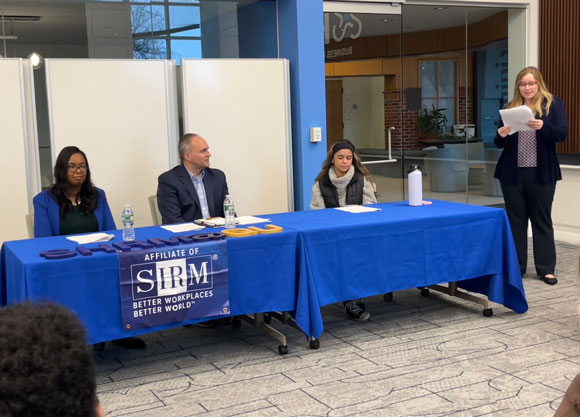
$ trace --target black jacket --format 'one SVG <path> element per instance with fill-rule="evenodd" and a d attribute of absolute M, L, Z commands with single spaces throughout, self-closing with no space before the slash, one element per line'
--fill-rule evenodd
<path fill-rule="evenodd" d="M 362 205 L 363 200 L 364 176 L 360 173 L 355 171 L 353 176 L 346 189 L 346 205 Z M 330 208 L 339 207 L 339 200 L 336 188 L 332 183 L 327 172 L 327 174 L 319 181 L 319 186 L 326 208 Z"/>
<path fill-rule="evenodd" d="M 556 182 L 562 178 L 558 160 L 556 154 L 556 142 L 562 142 L 568 137 L 568 122 L 567 113 L 564 105 L 560 99 L 555 96 L 548 115 L 544 114 L 541 118 L 544 123 L 541 129 L 536 131 L 537 153 L 537 168 L 538 182 L 544 184 Z M 494 177 L 508 184 L 516 184 L 518 172 L 517 162 L 518 154 L 518 136 L 516 132 L 502 139 L 497 133 L 494 139 L 495 146 L 504 149 L 497 164 Z M 500 121 L 500 128 L 504 124 Z"/>
<path fill-rule="evenodd" d="M 157 201 L 163 224 L 181 223 L 190 222 L 202 218 L 201 207 L 198 196 L 188 171 L 182 164 L 162 174 L 158 178 Z M 223 201 L 228 193 L 228 189 L 225 174 L 219 169 L 206 168 L 204 180 L 203 180 L 210 216 L 224 216 L 223 207 Z"/>

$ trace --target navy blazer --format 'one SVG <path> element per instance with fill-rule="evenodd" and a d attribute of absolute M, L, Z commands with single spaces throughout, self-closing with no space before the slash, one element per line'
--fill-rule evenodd
<path fill-rule="evenodd" d="M 201 207 L 198 196 L 188 171 L 184 165 L 180 165 L 162 174 L 158 177 L 157 200 L 158 207 L 162 217 L 162 223 L 167 224 L 191 222 L 202 217 Z M 203 180 L 209 212 L 211 217 L 224 217 L 223 204 L 225 197 L 228 193 L 228 188 L 225 175 L 220 169 L 204 168 L 205 175 Z"/>
<path fill-rule="evenodd" d="M 542 119 L 544 123 L 541 129 L 536 131 L 537 154 L 537 178 L 538 182 L 543 184 L 552 183 L 562 179 L 560 168 L 556 153 L 556 142 L 562 142 L 568 137 L 568 122 L 567 113 L 564 105 L 560 99 L 554 96 L 550 109 L 549 114 L 544 113 L 543 117 L 535 117 Z M 496 167 L 494 176 L 504 183 L 511 184 L 517 184 L 518 169 L 517 165 L 518 149 L 518 137 L 517 132 L 502 138 L 497 133 L 493 141 L 497 147 L 504 149 L 499 159 Z M 499 128 L 503 126 L 503 122 L 500 120 Z"/>
<path fill-rule="evenodd" d="M 33 200 L 34 210 L 34 237 L 60 236 L 60 206 L 51 193 L 51 189 L 47 189 L 36 195 Z M 116 230 L 116 226 L 108 204 L 105 193 L 102 189 L 96 188 L 97 194 L 97 207 L 94 212 L 98 225 L 98 231 L 111 230 Z"/>

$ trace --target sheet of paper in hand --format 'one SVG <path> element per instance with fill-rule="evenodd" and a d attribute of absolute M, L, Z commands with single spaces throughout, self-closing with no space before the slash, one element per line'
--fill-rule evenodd
<path fill-rule="evenodd" d="M 527 122 L 534 119 L 534 115 L 532 111 L 529 107 L 523 105 L 509 109 L 503 109 L 499 110 L 504 126 L 509 126 L 511 130 L 510 135 L 519 131 L 527 131 L 534 130 L 527 126 Z"/>

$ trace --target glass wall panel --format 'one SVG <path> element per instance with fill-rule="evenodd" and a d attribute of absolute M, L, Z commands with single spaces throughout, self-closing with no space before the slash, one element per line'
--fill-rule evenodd
<path fill-rule="evenodd" d="M 4 27 L 0 27 L 0 34 L 5 34 L 0 45 L 0 56 L 26 58 L 33 52 L 37 52 L 44 58 L 94 58 L 157 59 L 175 59 L 178 66 L 183 58 L 219 57 L 278 58 L 276 0 L 226 0 L 222 1 L 204 0 L 31 0 L 0 0 L 0 11 L 3 15 Z M 52 176 L 52 168 L 44 70 L 40 69 L 35 72 L 36 109 L 43 185 L 47 186 Z M 124 56 L 119 56 L 119 51 L 130 51 Z"/>
<path fill-rule="evenodd" d="M 409 134 L 405 141 L 404 166 L 420 161 L 424 177 L 424 197 L 476 204 L 503 204 L 498 182 L 492 178 L 499 152 L 493 144 L 499 118 L 498 110 L 508 101 L 508 66 L 518 61 L 518 52 L 524 49 L 523 45 L 511 54 L 507 45 L 514 45 L 515 39 L 524 39 L 524 26 L 508 27 L 508 12 L 512 17 L 518 10 L 496 7 L 450 7 L 434 5 L 402 5 L 403 27 L 402 46 L 404 67 L 403 80 L 407 92 L 416 88 L 420 95 L 420 109 L 407 113 L 403 128 Z"/>
<path fill-rule="evenodd" d="M 1 9 L 5 15 L 5 32 L 8 36 L 0 46 L 0 55 L 7 57 L 26 57 L 35 50 L 45 58 L 90 57 L 107 58 L 121 58 L 117 56 L 106 56 L 103 48 L 98 48 L 100 56 L 91 56 L 92 47 L 104 38 L 110 46 L 117 40 L 119 44 L 128 42 L 134 46 L 133 54 L 124 58 L 148 59 L 171 58 L 231 57 L 266 58 L 278 57 L 277 38 L 277 0 L 222 0 L 44 0 L 41 5 L 37 0 L 2 0 Z M 125 22 L 130 22 L 131 32 L 128 38 L 119 36 L 124 30 Z M 91 26 L 93 33 L 88 33 Z M 193 45 L 186 45 L 189 40 Z M 173 51 L 174 45 L 179 50 Z"/>
<path fill-rule="evenodd" d="M 370 172 L 376 185 L 378 202 L 399 201 L 404 200 L 401 158 L 404 146 L 403 140 L 402 115 L 403 110 L 401 88 L 403 78 L 400 50 L 401 16 L 396 14 L 370 13 L 357 13 L 355 3 L 350 13 L 324 13 L 326 78 L 327 144 L 329 148 L 340 139 L 348 139 L 355 145 L 366 167 Z"/>

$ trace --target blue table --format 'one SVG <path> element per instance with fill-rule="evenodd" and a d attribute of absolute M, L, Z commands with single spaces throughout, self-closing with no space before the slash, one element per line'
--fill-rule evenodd
<path fill-rule="evenodd" d="M 0 257 L 0 299 L 2 305 L 14 303 L 27 299 L 46 299 L 63 304 L 75 311 L 87 329 L 89 343 L 96 343 L 149 332 L 198 321 L 194 320 L 138 330 L 126 331 L 122 330 L 118 266 L 117 254 L 96 253 L 91 256 L 80 256 L 58 260 L 46 260 L 38 255 L 42 250 L 59 249 L 73 249 L 77 245 L 61 236 L 8 242 L 3 245 Z M 296 292 L 298 233 L 289 229 L 277 234 L 252 236 L 248 238 L 227 238 L 229 272 L 230 308 L 232 315 L 238 315 L 274 311 L 293 311 L 295 306 Z M 136 229 L 136 239 L 143 240 L 150 238 L 167 238 L 173 234 L 159 227 L 149 227 Z M 115 231 L 116 238 L 108 243 L 121 241 L 121 231 Z"/>
<path fill-rule="evenodd" d="M 330 303 L 440 283 L 459 281 L 459 288 L 487 295 L 489 300 L 502 304 L 518 313 L 524 313 L 528 308 L 510 227 L 504 210 L 494 208 L 439 201 L 433 201 L 432 205 L 411 208 L 404 202 L 373 205 L 381 211 L 355 214 L 332 209 L 281 214 L 269 216 L 274 224 L 300 231 L 299 263 L 300 267 L 299 286 L 296 303 L 296 322 L 306 334 L 318 338 L 324 329 L 319 308 Z"/>
<path fill-rule="evenodd" d="M 319 338 L 323 331 L 321 307 L 335 302 L 439 283 L 459 281 L 460 288 L 486 295 L 492 300 L 520 313 L 527 311 L 527 304 L 512 236 L 505 212 L 499 209 L 438 201 L 429 206 L 410 207 L 405 203 L 378 204 L 379 212 L 353 214 L 332 209 L 269 215 L 273 223 L 284 227 L 284 233 L 240 238 L 227 238 L 229 267 L 231 315 L 236 315 L 275 311 L 292 311 L 298 325 L 309 336 Z M 173 325 L 160 326 L 149 329 L 126 332 L 121 329 L 121 319 L 117 256 L 104 254 L 53 261 L 46 261 L 37 255 L 42 250 L 61 248 L 74 248 L 75 244 L 61 237 L 5 242 L 0 257 L 1 266 L 0 301 L 4 304 L 29 299 L 48 298 L 66 305 L 75 310 L 87 327 L 90 342 L 94 343 L 166 328 Z M 171 233 L 158 227 L 137 229 L 137 238 L 168 237 Z M 114 241 L 120 241 L 119 230 Z"/>

